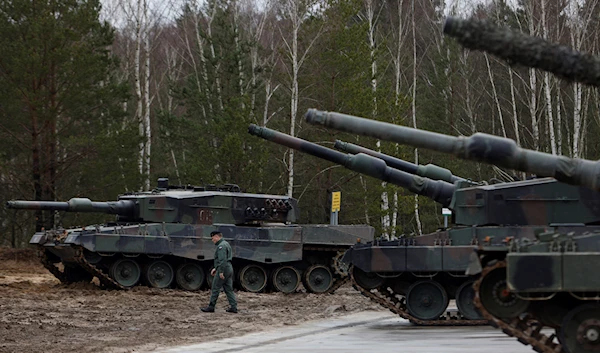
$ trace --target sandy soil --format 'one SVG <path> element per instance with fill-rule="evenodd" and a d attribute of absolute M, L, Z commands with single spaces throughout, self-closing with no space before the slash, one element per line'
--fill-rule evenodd
<path fill-rule="evenodd" d="M 127 291 L 103 290 L 90 283 L 63 285 L 40 265 L 31 250 L 0 249 L 0 352 L 123 352 L 150 351 L 156 348 L 207 341 L 295 324 L 310 320 L 332 317 L 365 310 L 383 310 L 347 285 L 343 286 L 332 295 L 320 295 L 301 293 L 286 295 L 280 293 L 260 294 L 237 292 L 240 314 L 231 314 L 224 311 L 227 305 L 224 293 L 220 296 L 216 313 L 210 314 L 203 313 L 198 309 L 208 302 L 209 292 L 189 292 L 178 290 L 159 290 L 143 287 L 136 287 Z"/>

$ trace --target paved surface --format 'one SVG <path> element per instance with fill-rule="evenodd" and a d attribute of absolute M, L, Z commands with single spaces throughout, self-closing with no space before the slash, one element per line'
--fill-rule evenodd
<path fill-rule="evenodd" d="M 270 352 L 285 353 L 334 352 L 355 353 L 372 351 L 376 349 L 377 353 L 405 352 L 416 353 L 465 353 L 469 352 L 504 353 L 533 353 L 531 347 L 522 345 L 514 339 L 506 336 L 498 330 L 488 326 L 474 327 L 425 327 L 415 326 L 391 313 L 379 312 L 363 312 L 336 319 L 308 322 L 299 326 L 284 327 L 278 330 L 251 334 L 235 338 L 167 349 L 157 351 L 165 353 L 261 353 Z"/>

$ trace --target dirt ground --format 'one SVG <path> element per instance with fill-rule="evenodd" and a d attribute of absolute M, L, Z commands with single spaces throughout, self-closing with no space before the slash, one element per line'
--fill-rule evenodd
<path fill-rule="evenodd" d="M 301 323 L 305 321 L 338 316 L 365 310 L 383 310 L 346 284 L 337 290 L 335 294 L 318 295 L 299 292 L 287 295 L 279 293 L 257 294 L 237 292 L 240 314 L 225 313 L 227 305 L 224 293 L 220 296 L 216 313 L 210 314 L 200 312 L 199 308 L 208 304 L 209 291 L 191 292 L 176 290 L 160 290 L 143 287 L 136 287 L 128 291 L 102 290 L 92 283 L 62 284 L 40 265 L 32 250 L 0 249 L 0 352 L 107 352 L 111 353 L 149 351 L 157 348 L 196 343 Z"/>

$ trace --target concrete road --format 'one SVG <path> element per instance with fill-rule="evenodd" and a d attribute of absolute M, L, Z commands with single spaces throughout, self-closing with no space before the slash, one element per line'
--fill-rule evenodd
<path fill-rule="evenodd" d="M 500 331 L 487 326 L 475 327 L 425 327 L 415 326 L 391 313 L 379 312 L 363 312 L 334 319 L 308 322 L 300 325 L 281 328 L 277 330 L 250 334 L 244 336 L 199 344 L 172 348 L 158 351 L 165 353 L 263 353 L 267 352 L 288 353 L 336 352 L 353 353 L 371 352 L 384 353 L 398 352 L 419 353 L 482 353 L 533 353 L 531 347 L 522 345 L 513 338 L 507 337 Z"/>

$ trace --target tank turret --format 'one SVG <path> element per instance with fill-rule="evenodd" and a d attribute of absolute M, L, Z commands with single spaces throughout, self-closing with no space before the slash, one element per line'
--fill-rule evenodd
<path fill-rule="evenodd" d="M 600 58 L 590 54 L 578 52 L 564 46 L 549 42 L 544 39 L 527 35 L 509 28 L 503 28 L 482 20 L 471 19 L 467 20 L 451 17 L 445 20 L 443 30 L 446 35 L 453 37 L 463 46 L 470 49 L 484 51 L 506 60 L 510 63 L 514 63 L 551 72 L 564 79 L 598 87 L 600 83 Z"/>
<path fill-rule="evenodd" d="M 394 157 L 347 142 L 336 140 L 334 148 L 348 153 L 355 154 L 363 153 L 383 160 L 389 167 L 404 171 L 405 172 L 434 180 L 442 180 L 450 183 L 454 183 L 458 181 L 466 182 L 467 180 L 458 176 L 454 176 L 450 170 L 441 167 L 433 164 L 419 165 Z M 477 183 L 472 182 L 475 186 Z"/>
<path fill-rule="evenodd" d="M 517 146 L 516 142 L 510 139 L 482 133 L 476 133 L 468 137 L 461 136 L 457 137 L 442 134 L 358 117 L 334 112 L 329 112 L 310 109 L 306 114 L 306 121 L 312 124 L 321 125 L 343 131 L 399 143 L 419 148 L 423 148 L 455 155 L 459 158 L 492 164 L 507 168 L 535 174 L 542 177 L 553 177 L 558 180 L 569 184 L 582 185 L 594 190 L 600 190 L 600 162 L 554 155 L 542 152 L 525 149 Z"/>
<path fill-rule="evenodd" d="M 424 178 L 396 169 L 390 167 L 382 160 L 363 153 L 354 155 L 346 154 L 267 128 L 252 124 L 249 127 L 249 133 L 253 135 L 261 137 L 267 140 L 329 161 L 343 166 L 351 170 L 403 187 L 416 194 L 425 196 L 432 199 L 446 207 L 450 205 L 455 188 L 453 184 L 443 181 Z"/>
<path fill-rule="evenodd" d="M 234 224 L 246 224 L 258 222 L 275 222 L 288 223 L 295 222 L 299 212 L 296 200 L 290 197 L 278 195 L 250 194 L 240 192 L 239 187 L 233 185 L 213 186 L 169 186 L 165 179 L 160 179 L 158 188 L 149 192 L 139 192 L 120 195 L 118 201 L 98 202 L 85 198 L 74 198 L 66 202 L 46 201 L 31 201 L 13 200 L 6 203 L 7 208 L 37 210 L 55 210 L 55 211 L 116 214 L 118 223 L 137 222 L 162 222 L 196 224 L 211 224 L 215 223 Z"/>

